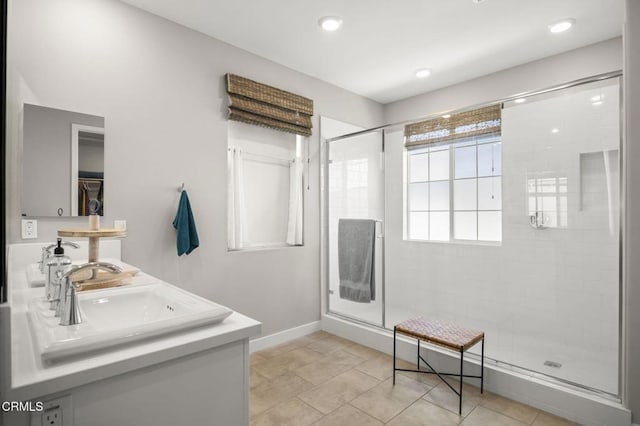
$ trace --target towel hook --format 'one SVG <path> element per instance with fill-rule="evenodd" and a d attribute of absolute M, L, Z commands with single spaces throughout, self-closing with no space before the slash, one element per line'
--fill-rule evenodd
<path fill-rule="evenodd" d="M 183 183 L 182 182 L 181 187 L 178 188 L 178 192 L 183 192 L 185 187 L 185 184 Z"/>

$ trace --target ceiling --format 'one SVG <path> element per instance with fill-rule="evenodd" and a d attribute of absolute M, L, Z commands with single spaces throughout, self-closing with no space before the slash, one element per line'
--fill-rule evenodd
<path fill-rule="evenodd" d="M 622 35 L 623 0 L 484 0 L 479 3 L 469 0 L 146 0 L 123 0 L 130 4 L 296 70 L 382 103 L 392 102 L 545 57 Z M 317 24 L 319 17 L 338 14 L 343 20 L 343 27 L 333 33 L 322 31 Z M 564 34 L 550 34 L 548 25 L 564 18 L 576 18 L 575 26 Z M 424 79 L 415 78 L 415 71 L 421 68 L 432 68 L 432 75 Z"/>

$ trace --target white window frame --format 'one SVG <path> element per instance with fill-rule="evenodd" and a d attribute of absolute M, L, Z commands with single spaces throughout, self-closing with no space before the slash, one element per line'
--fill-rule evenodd
<path fill-rule="evenodd" d="M 442 149 L 433 151 L 448 151 L 449 157 L 449 176 L 447 180 L 430 180 L 431 168 L 429 163 L 429 173 L 426 181 L 410 182 L 411 171 L 410 166 L 410 156 L 418 152 L 425 153 L 430 156 L 432 151 L 430 146 L 418 147 L 409 149 L 405 148 L 404 163 L 405 167 L 404 192 L 404 239 L 407 241 L 431 243 L 500 245 L 503 239 L 501 234 L 500 240 L 482 240 L 478 238 L 479 234 L 478 217 L 479 212 L 503 212 L 502 188 L 503 176 L 502 160 L 500 165 L 501 173 L 488 176 L 478 176 L 478 146 L 500 143 L 501 155 L 502 159 L 502 135 L 485 136 L 455 139 L 439 145 Z M 431 183 L 434 182 L 449 182 L 449 188 L 449 231 L 449 240 L 431 240 L 430 221 L 429 217 L 427 239 L 410 238 L 410 213 L 415 212 L 422 212 L 431 213 L 445 210 L 431 210 L 429 205 L 427 210 L 410 210 L 409 201 L 409 188 L 412 183 Z M 501 205 L 499 210 L 479 210 L 479 198 L 478 183 L 479 179 L 489 177 L 501 177 Z M 454 187 L 457 180 L 476 179 L 476 210 L 454 210 Z M 455 179 L 455 149 L 473 145 L 476 149 L 476 176 Z M 456 212 L 472 212 L 476 214 L 476 239 L 467 239 L 455 238 L 455 226 L 454 217 Z M 470 142 L 473 138 L 473 143 L 462 145 L 465 141 Z M 500 226 L 502 230 L 502 215 Z M 431 189 L 429 186 L 429 198 Z"/>

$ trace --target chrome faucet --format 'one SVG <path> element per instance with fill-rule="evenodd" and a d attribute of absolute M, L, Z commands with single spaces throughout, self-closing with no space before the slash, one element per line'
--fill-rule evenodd
<path fill-rule="evenodd" d="M 87 269 L 98 269 L 113 273 L 118 273 L 122 272 L 122 268 L 116 265 L 106 262 L 90 262 L 85 264 L 73 267 L 63 275 L 58 308 L 56 312 L 56 316 L 60 315 L 60 325 L 66 326 L 71 325 L 76 325 L 81 323 L 82 319 L 79 308 L 76 291 L 76 285 L 72 280 L 71 276 L 75 273 Z"/>
<path fill-rule="evenodd" d="M 53 243 L 49 245 L 42 248 L 41 262 L 38 262 L 41 273 L 45 272 L 46 263 L 51 254 L 51 250 L 57 246 L 57 243 Z M 69 246 L 77 249 L 81 247 L 79 244 L 72 242 L 62 242 L 61 246 Z"/>

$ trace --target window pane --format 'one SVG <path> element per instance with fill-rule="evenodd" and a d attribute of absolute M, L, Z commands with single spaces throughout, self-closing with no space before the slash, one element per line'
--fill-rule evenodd
<path fill-rule="evenodd" d="M 477 212 L 454 212 L 454 236 L 456 239 L 477 240 Z"/>
<path fill-rule="evenodd" d="M 501 241 L 501 212 L 478 212 L 478 240 L 491 241 Z"/>
<path fill-rule="evenodd" d="M 477 137 L 477 143 L 480 144 L 484 144 L 494 142 L 500 142 L 501 136 L 499 135 L 494 134 L 492 135 L 482 135 Z"/>
<path fill-rule="evenodd" d="M 476 146 L 469 146 L 471 147 L 459 148 L 455 148 L 455 178 L 476 177 Z"/>
<path fill-rule="evenodd" d="M 466 146 L 475 145 L 476 141 L 475 142 L 475 138 L 471 137 L 469 138 L 467 138 L 457 139 L 454 144 L 455 147 L 459 147 Z"/>
<path fill-rule="evenodd" d="M 428 180 L 428 156 L 427 152 L 422 154 L 409 154 L 409 182 L 424 182 Z"/>
<path fill-rule="evenodd" d="M 482 178 L 478 179 L 478 210 L 501 210 L 502 203 L 501 196 L 501 177 L 490 177 L 486 178 Z"/>
<path fill-rule="evenodd" d="M 558 226 L 558 216 L 557 212 L 553 211 L 546 211 L 542 213 L 543 221 L 544 226 L 549 227 L 557 228 Z"/>
<path fill-rule="evenodd" d="M 537 210 L 536 197 L 530 196 L 528 197 L 529 203 L 528 201 L 529 207 L 528 211 L 530 215 L 535 214 L 535 213 Z"/>
<path fill-rule="evenodd" d="M 430 183 L 430 206 L 429 210 L 449 210 L 449 181 L 443 181 L 441 182 L 434 182 Z"/>
<path fill-rule="evenodd" d="M 478 145 L 478 176 L 494 176 L 502 174 L 502 168 L 501 143 L 491 143 L 493 144 Z"/>
<path fill-rule="evenodd" d="M 465 179 L 463 180 L 458 180 L 454 181 L 454 210 L 476 210 L 477 204 L 476 191 L 477 183 L 477 179 Z"/>
<path fill-rule="evenodd" d="M 424 210 L 428 210 L 428 183 L 413 183 L 409 184 L 408 199 L 409 203 L 408 208 L 409 211 Z"/>
<path fill-rule="evenodd" d="M 409 216 L 408 239 L 428 240 L 428 212 L 409 212 Z"/>
<path fill-rule="evenodd" d="M 450 237 L 450 219 L 449 212 L 431 212 L 430 215 L 429 225 L 430 233 L 430 239 L 438 241 L 449 241 Z"/>
<path fill-rule="evenodd" d="M 541 199 L 542 203 L 542 211 L 546 212 L 555 211 L 557 210 L 557 197 L 555 196 L 543 196 L 539 197 L 539 202 Z"/>
<path fill-rule="evenodd" d="M 439 180 L 449 180 L 449 149 L 443 151 L 433 152 L 430 153 L 430 181 Z"/>

